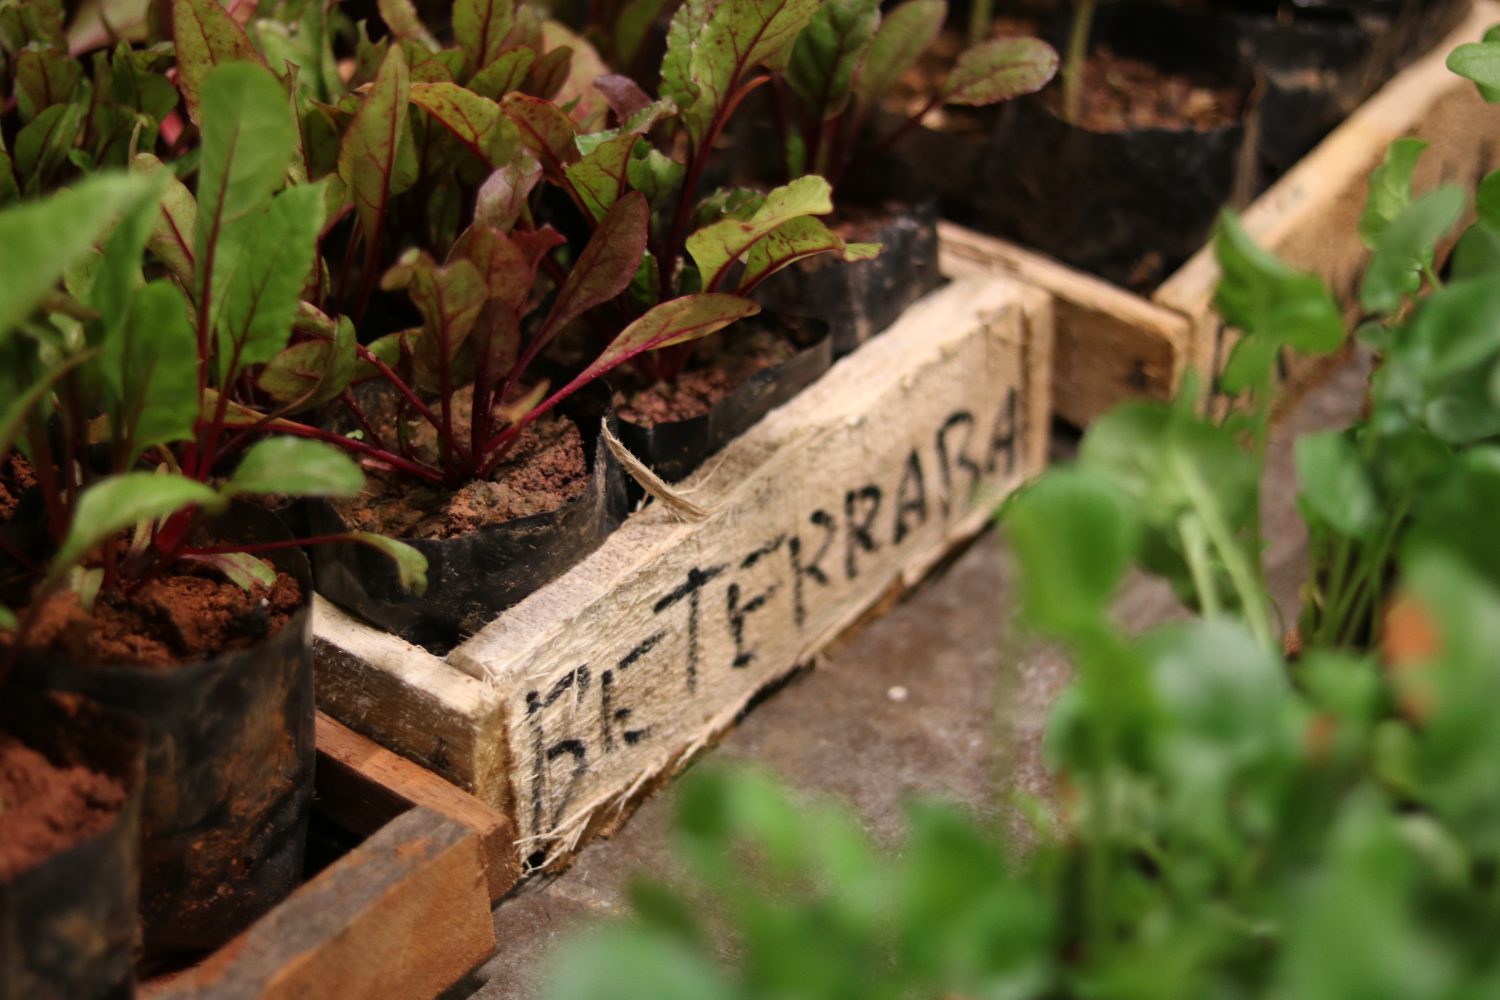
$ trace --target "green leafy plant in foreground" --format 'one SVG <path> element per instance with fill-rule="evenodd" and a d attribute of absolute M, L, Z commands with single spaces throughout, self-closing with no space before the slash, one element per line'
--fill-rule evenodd
<path fill-rule="evenodd" d="M 1034 844 L 1013 849 L 1004 832 L 946 806 L 914 806 L 905 838 L 890 851 L 875 848 L 844 809 L 801 801 L 762 776 L 702 769 L 683 783 L 677 827 L 688 892 L 644 881 L 634 889 L 632 919 L 597 928 L 552 965 L 552 999 L 1167 997 L 1242 996 L 1441 998 L 1492 996 L 1499 990 L 1500 732 L 1491 722 L 1500 687 L 1500 567 L 1493 518 L 1499 499 L 1500 282 L 1487 177 L 1478 191 L 1478 220 L 1462 235 L 1445 282 L 1434 248 L 1464 206 L 1446 188 L 1413 198 L 1410 175 L 1420 148 L 1400 142 L 1374 177 L 1361 231 L 1374 251 L 1360 295 L 1374 319 L 1359 334 L 1381 351 L 1367 418 L 1345 431 L 1300 438 L 1295 453 L 1311 547 L 1300 653 L 1289 659 L 1264 578 L 1258 502 L 1279 352 L 1327 353 L 1344 339 L 1339 312 L 1323 284 L 1261 251 L 1232 216 L 1219 229 L 1220 312 L 1241 334 L 1220 386 L 1242 405 L 1217 419 L 1198 414 L 1192 391 L 1174 403 L 1133 403 L 1110 413 L 1087 434 L 1078 463 L 1050 471 L 1007 503 L 1002 519 L 1019 566 L 1023 621 L 1070 653 L 1078 678 L 1055 705 L 1045 745 L 1057 793 L 1052 806 L 1017 797 L 1011 804 L 1031 821 Z M 1113 620 L 1113 597 L 1135 567 L 1166 577 L 1196 616 L 1133 636 Z"/>

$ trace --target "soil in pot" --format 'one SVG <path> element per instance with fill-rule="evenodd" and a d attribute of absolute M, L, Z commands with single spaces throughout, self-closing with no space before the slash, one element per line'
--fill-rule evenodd
<path fill-rule="evenodd" d="M 368 476 L 366 493 L 352 502 L 308 504 L 307 521 L 314 534 L 359 530 L 377 531 L 413 544 L 428 560 L 428 588 L 421 597 L 406 592 L 386 557 L 359 545 L 318 546 L 313 553 L 318 592 L 368 621 L 440 656 L 511 606 L 592 552 L 625 517 L 628 502 L 622 472 L 607 448 L 600 447 L 598 428 L 608 416 L 608 394 L 601 386 L 585 389 L 530 426 L 489 480 L 471 482 L 455 490 L 376 473 Z M 387 400 L 372 397 L 361 404 L 381 434 L 394 428 L 395 410 Z M 429 427 L 412 425 L 413 444 L 419 456 L 435 459 L 436 439 Z M 456 394 L 452 417 L 461 437 L 469 425 L 466 393 Z"/>
<path fill-rule="evenodd" d="M 753 426 L 760 418 L 816 380 L 832 363 L 831 338 L 826 324 L 815 319 L 764 313 L 721 334 L 696 342 L 682 374 L 668 382 L 648 382 L 637 369 L 619 370 L 612 376 L 622 444 L 667 482 L 682 480 L 727 443 Z"/>
<path fill-rule="evenodd" d="M 867 203 L 841 201 L 828 225 L 847 242 L 873 242 L 882 244 L 881 254 L 873 260 L 849 263 L 832 256 L 812 257 L 768 279 L 755 293 L 756 300 L 780 315 L 812 317 L 828 323 L 834 358 L 844 356 L 895 321 L 907 307 L 944 282 L 938 266 L 937 205 L 931 198 L 913 207 L 894 200 L 877 200 Z"/>
<path fill-rule="evenodd" d="M 178 571 L 145 583 L 127 598 L 102 593 L 91 615 L 67 595 L 36 610 L 36 624 L 20 651 L 11 684 L 24 690 L 77 692 L 138 722 L 144 734 L 147 764 L 142 811 L 140 912 L 145 960 L 154 969 L 211 950 L 235 935 L 291 892 L 300 881 L 315 749 L 309 606 L 311 576 L 300 550 L 287 548 L 270 554 L 277 580 L 245 590 L 220 578 L 208 566 L 181 565 Z M 286 542 L 291 538 L 268 511 L 237 506 L 211 538 L 236 543 Z"/>
<path fill-rule="evenodd" d="M 133 995 L 141 792 L 141 748 L 138 729 L 73 696 L 28 697 L 9 690 L 0 713 L 0 929 L 0 996 L 33 998 L 126 997 Z"/>

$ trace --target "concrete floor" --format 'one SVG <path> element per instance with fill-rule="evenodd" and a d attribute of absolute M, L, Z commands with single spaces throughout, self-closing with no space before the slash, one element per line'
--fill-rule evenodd
<path fill-rule="evenodd" d="M 891 839 L 901 830 L 904 802 L 914 795 L 947 797 L 993 813 L 1006 785 L 1045 795 L 1050 785 L 1039 752 L 1048 707 L 1068 680 L 1068 666 L 1054 650 L 1021 641 L 1007 626 L 1012 600 L 1009 568 L 1002 540 L 991 531 L 896 609 L 848 638 L 813 670 L 800 674 L 757 706 L 713 753 L 724 759 L 752 761 L 806 792 L 836 797 L 858 811 L 876 838 Z M 493 912 L 499 947 L 495 955 L 449 993 L 450 1000 L 531 1000 L 539 995 L 536 973 L 549 948 L 586 921 L 625 911 L 624 888 L 633 873 L 670 870 L 671 789 L 646 801 L 614 838 L 589 845 L 570 868 L 555 878 L 530 881 Z M 1267 572 L 1288 622 L 1295 616 L 1297 586 L 1302 576 L 1304 537 L 1295 513 L 1290 441 L 1297 433 L 1346 424 L 1358 415 L 1368 365 L 1356 360 L 1303 400 L 1277 432 L 1264 499 L 1268 538 Z M 1118 603 L 1122 620 L 1141 628 L 1183 613 L 1164 586 L 1141 577 L 1128 584 Z"/>

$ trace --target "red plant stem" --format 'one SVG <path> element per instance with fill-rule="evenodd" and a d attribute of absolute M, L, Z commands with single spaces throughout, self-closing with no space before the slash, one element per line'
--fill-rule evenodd
<path fill-rule="evenodd" d="M 207 429 L 207 437 L 204 446 L 197 457 L 197 462 L 194 474 L 198 478 L 206 478 L 217 458 L 217 448 L 227 411 L 232 383 L 237 375 L 244 342 L 244 337 L 236 341 L 224 379 L 219 391 L 212 420 Z"/>
<path fill-rule="evenodd" d="M 356 454 L 390 466 L 408 474 L 435 484 L 442 484 L 443 478 L 440 473 L 388 451 L 332 432 L 300 424 L 288 423 L 277 427 L 280 433 L 322 441 Z M 230 428 L 255 427 L 253 423 L 241 424 L 227 421 L 225 426 Z"/>
<path fill-rule="evenodd" d="M 676 272 L 696 200 L 696 194 L 709 152 L 741 102 L 756 89 L 771 79 L 770 75 L 762 75 L 739 87 L 711 121 L 700 145 L 690 155 L 686 177 L 675 211 L 669 238 L 665 246 L 665 256 L 660 261 L 659 299 L 664 301 L 670 298 L 675 285 Z"/>
<path fill-rule="evenodd" d="M 356 351 L 361 358 L 371 364 L 417 411 L 437 431 L 442 432 L 442 422 L 420 399 L 404 380 L 381 359 L 368 350 L 364 345 L 356 345 Z"/>
<path fill-rule="evenodd" d="M 367 436 L 372 446 L 385 450 L 389 450 L 385 444 L 382 437 L 373 426 L 358 403 L 351 390 L 345 389 L 341 394 L 340 398 L 360 428 Z"/>
<path fill-rule="evenodd" d="M 921 119 L 934 109 L 943 103 L 947 95 L 940 93 L 932 97 L 920 110 L 910 117 L 898 128 L 882 140 L 872 145 L 868 155 L 873 156 L 887 149 L 896 143 L 920 123 Z"/>
<path fill-rule="evenodd" d="M 56 476 L 55 461 L 44 429 L 39 434 L 34 431 L 29 434 L 33 453 L 36 457 L 34 469 L 43 498 L 53 538 L 60 541 L 65 535 L 67 530 L 67 517 L 62 505 Z"/>
<path fill-rule="evenodd" d="M 312 536 L 259 543 L 200 546 L 183 546 L 177 554 L 181 556 L 202 556 L 239 553 L 252 554 L 315 545 L 332 544 L 349 540 L 347 533 Z"/>

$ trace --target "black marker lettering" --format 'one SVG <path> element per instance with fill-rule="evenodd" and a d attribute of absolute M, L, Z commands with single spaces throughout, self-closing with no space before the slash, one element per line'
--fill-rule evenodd
<path fill-rule="evenodd" d="M 695 567 L 689 571 L 686 582 L 656 602 L 652 611 L 658 614 L 685 598 L 689 600 L 688 625 L 688 648 L 686 686 L 689 692 L 696 692 L 699 667 L 700 650 L 699 633 L 700 591 L 709 582 L 718 576 L 728 567 L 726 563 L 705 569 Z"/>
<path fill-rule="evenodd" d="M 980 466 L 969 453 L 974 432 L 975 420 L 971 412 L 957 411 L 948 417 L 936 434 L 936 449 L 939 457 L 942 492 L 941 498 L 944 517 L 950 515 L 954 493 L 953 471 L 955 467 L 965 470 L 969 475 L 968 493 L 972 494 L 978 487 L 982 474 Z M 948 436 L 955 428 L 962 428 L 962 437 L 956 449 L 950 450 Z"/>
<path fill-rule="evenodd" d="M 910 531 L 926 523 L 928 516 L 928 509 L 923 471 L 918 452 L 913 448 L 909 453 L 896 495 L 895 518 L 893 541 L 899 545 Z M 916 516 L 916 525 L 908 525 L 908 514 Z"/>
<path fill-rule="evenodd" d="M 793 535 L 789 540 L 788 546 L 793 574 L 793 595 L 794 621 L 799 629 L 804 626 L 806 617 L 805 590 L 805 580 L 811 578 L 825 586 L 830 582 L 820 565 L 835 537 L 836 522 L 833 516 L 819 508 L 810 515 L 810 522 L 824 530 L 823 541 L 812 560 L 804 566 L 801 560 L 802 545 L 800 536 Z"/>
<path fill-rule="evenodd" d="M 847 534 L 845 557 L 846 577 L 852 581 L 858 574 L 856 555 L 858 548 L 873 553 L 878 546 L 870 530 L 881 504 L 882 493 L 878 486 L 871 484 L 846 493 L 844 505 Z M 857 507 L 863 502 L 865 506 L 860 520 L 856 520 Z"/>

